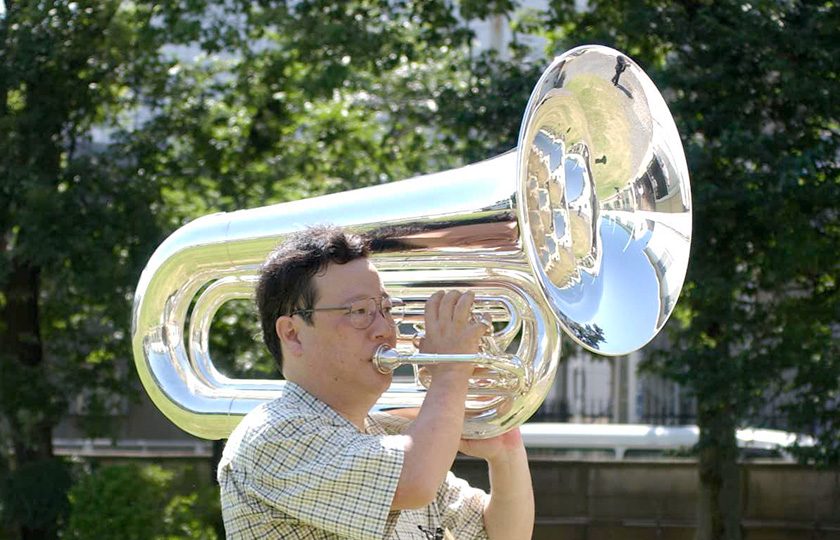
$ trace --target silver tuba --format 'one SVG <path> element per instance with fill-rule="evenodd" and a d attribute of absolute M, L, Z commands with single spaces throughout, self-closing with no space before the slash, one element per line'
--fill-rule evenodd
<path fill-rule="evenodd" d="M 673 310 L 687 270 L 692 225 L 689 177 L 680 138 L 665 101 L 645 73 L 625 55 L 602 46 L 583 46 L 557 57 L 539 79 L 524 113 L 517 149 L 495 158 L 455 170 L 322 197 L 199 218 L 176 231 L 155 251 L 142 275 L 136 291 L 132 323 L 133 352 L 141 381 L 156 406 L 180 428 L 201 438 L 225 439 L 247 412 L 282 393 L 284 381 L 230 379 L 217 371 L 209 354 L 209 327 L 215 313 L 224 302 L 251 297 L 258 267 L 285 235 L 310 224 L 333 223 L 370 236 L 377 250 L 373 259 L 389 292 L 407 301 L 408 318 L 401 328 L 397 349 L 377 354 L 380 369 L 389 370 L 403 364 L 415 365 L 414 376 L 398 376 L 374 407 L 381 411 L 413 410 L 422 404 L 428 379 L 417 366 L 437 359 L 416 355 L 415 330 L 426 299 L 437 289 L 473 289 L 478 313 L 493 326 L 480 356 L 436 360 L 479 363 L 467 400 L 463 434 L 471 438 L 493 437 L 525 422 L 540 406 L 553 382 L 561 351 L 561 329 L 588 350 L 605 355 L 623 355 L 642 347 L 658 333 Z"/>

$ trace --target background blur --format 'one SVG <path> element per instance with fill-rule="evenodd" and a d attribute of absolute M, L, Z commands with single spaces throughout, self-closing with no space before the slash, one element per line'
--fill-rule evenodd
<path fill-rule="evenodd" d="M 515 146 L 522 113 L 535 81 L 553 56 L 582 43 L 600 43 L 623 50 L 646 70 L 667 99 L 686 149 L 693 190 L 694 236 L 687 283 L 665 333 L 638 354 L 610 360 L 591 357 L 568 344 L 554 390 L 534 420 L 700 425 L 699 442 L 646 465 L 586 460 L 585 453 L 533 457 L 537 483 L 539 537 L 823 538 L 840 536 L 840 309 L 840 60 L 840 5 L 835 1 L 746 0 L 487 0 L 243 0 L 117 1 L 0 0 L 0 539 L 223 539 L 212 469 L 222 445 L 191 439 L 172 426 L 145 400 L 131 359 L 129 317 L 139 273 L 157 245 L 180 225 L 207 213 L 249 208 L 407 178 L 483 160 Z M 259 343 L 250 305 L 233 302 L 214 321 L 213 356 L 228 375 L 277 378 L 272 362 Z M 739 450 L 735 430 L 745 426 L 774 428 L 809 435 L 816 443 L 788 448 L 799 464 L 767 464 L 771 480 L 750 483 L 762 469 Z M 625 489 L 651 478 L 650 491 Z M 632 501 L 660 501 L 641 512 Z M 799 503 L 784 499 L 802 487 Z"/>

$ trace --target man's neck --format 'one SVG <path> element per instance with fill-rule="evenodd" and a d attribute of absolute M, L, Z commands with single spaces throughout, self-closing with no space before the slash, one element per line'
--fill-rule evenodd
<path fill-rule="evenodd" d="M 375 404 L 379 396 L 362 396 L 350 393 L 346 387 L 337 389 L 329 385 L 319 384 L 314 381 L 289 377 L 290 380 L 327 405 L 337 413 L 355 426 L 361 431 L 365 430 L 364 421 L 371 409 Z"/>

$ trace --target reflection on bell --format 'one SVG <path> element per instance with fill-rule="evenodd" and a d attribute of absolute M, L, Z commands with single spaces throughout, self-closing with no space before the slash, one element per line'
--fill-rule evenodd
<path fill-rule="evenodd" d="M 680 139 L 664 100 L 641 69 L 620 53 L 597 47 L 572 50 L 554 80 L 563 82 L 552 87 L 538 83 L 523 122 L 520 147 L 530 149 L 520 160 L 520 173 L 527 178 L 522 191 L 530 209 L 521 221 L 528 224 L 525 250 L 540 276 L 542 289 L 564 328 L 579 343 L 597 354 L 623 355 L 644 346 L 661 329 L 670 314 L 685 278 L 691 234 L 691 207 L 688 174 Z M 553 188 L 561 179 L 565 190 Z"/>

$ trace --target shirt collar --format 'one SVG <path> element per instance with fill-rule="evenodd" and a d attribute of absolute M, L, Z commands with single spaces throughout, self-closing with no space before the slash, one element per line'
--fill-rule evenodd
<path fill-rule="evenodd" d="M 349 427 L 358 430 L 357 426 L 342 416 L 328 405 L 295 383 L 290 381 L 286 381 L 282 395 L 279 401 L 287 406 L 291 405 L 301 412 L 307 413 L 311 413 L 323 416 L 330 420 L 335 426 Z"/>

